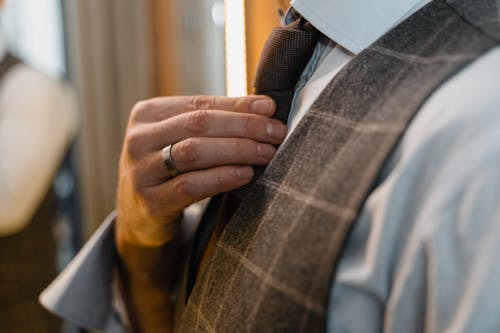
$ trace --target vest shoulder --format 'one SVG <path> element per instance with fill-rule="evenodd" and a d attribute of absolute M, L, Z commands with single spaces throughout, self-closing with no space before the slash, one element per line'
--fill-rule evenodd
<path fill-rule="evenodd" d="M 476 27 L 491 38 L 500 41 L 500 18 L 498 15 L 498 0 L 476 0 L 472 1 L 468 0 L 446 0 L 446 3 L 453 8 L 456 13 L 461 16 L 467 21 Z"/>

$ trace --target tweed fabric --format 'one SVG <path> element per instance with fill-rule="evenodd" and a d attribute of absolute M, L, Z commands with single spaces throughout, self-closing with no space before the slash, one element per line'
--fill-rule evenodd
<path fill-rule="evenodd" d="M 272 117 L 286 123 L 289 114 L 295 86 L 298 81 L 314 50 L 316 44 L 321 34 L 308 22 L 292 9 L 291 11 L 294 18 L 293 22 L 283 27 L 275 28 L 271 33 L 264 46 L 256 72 L 255 83 L 256 93 L 270 96 L 276 102 L 276 112 Z M 187 289 L 186 295 L 190 294 L 196 278 L 198 271 L 205 262 L 226 224 L 264 169 L 262 166 L 254 166 L 254 177 L 250 183 L 232 191 L 218 195 L 212 198 L 196 234 L 190 262 L 186 285 Z"/>
<path fill-rule="evenodd" d="M 500 41 L 500 1 L 498 0 L 482 1 L 475 6 L 476 3 L 472 4 L 471 1 L 463 0 L 448 0 L 447 2 L 451 8 L 461 15 L 466 21 L 470 22 L 483 33 L 496 41 Z"/>
<path fill-rule="evenodd" d="M 354 59 L 330 82 L 242 203 L 226 227 L 206 267 L 196 283 L 182 315 L 179 332 L 325 332 L 327 300 L 336 263 L 347 235 L 384 162 L 418 110 L 433 91 L 458 71 L 498 43 L 480 27 L 485 18 L 482 9 L 497 2 L 490 0 L 445 2 L 436 0 L 392 30 Z M 464 16 L 465 11 L 476 14 Z"/>
<path fill-rule="evenodd" d="M 0 237 L 0 332 L 37 332 L 44 333 L 60 331 L 61 321 L 43 308 L 38 301 L 38 294 L 56 277 L 56 244 L 52 229 L 57 218 L 57 202 L 52 189 L 47 194 L 30 223 L 19 233 L 4 237 Z"/>

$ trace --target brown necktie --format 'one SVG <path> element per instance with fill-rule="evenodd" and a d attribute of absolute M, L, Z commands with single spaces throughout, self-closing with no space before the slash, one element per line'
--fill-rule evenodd
<path fill-rule="evenodd" d="M 298 81 L 314 50 L 320 34 L 313 26 L 292 9 L 291 14 L 297 17 L 295 21 L 284 27 L 275 28 L 271 33 L 264 46 L 257 69 L 254 83 L 256 94 L 262 94 L 270 96 L 276 102 L 277 110 L 273 117 L 286 123 L 289 113 L 295 86 Z M 223 230 L 225 226 L 248 191 L 264 169 L 263 167 L 254 167 L 255 173 L 253 180 L 247 185 L 232 191 L 213 197 L 203 217 L 195 238 L 187 281 L 187 295 L 189 295 L 194 284 L 198 271 L 202 269 L 209 254 Z"/>
<path fill-rule="evenodd" d="M 287 121 L 295 86 L 298 81 L 303 70 L 307 64 L 313 52 L 320 34 L 313 26 L 292 9 L 292 14 L 297 17 L 295 21 L 284 27 L 275 28 L 271 33 L 266 42 L 263 48 L 257 68 L 254 84 L 256 94 L 262 94 L 267 95 L 273 98 L 277 105 L 277 110 L 273 118 L 278 119 L 287 124 Z"/>
<path fill-rule="evenodd" d="M 256 94 L 268 95 L 276 102 L 276 112 L 272 117 L 281 121 L 286 124 L 289 116 L 295 86 L 299 80 L 300 76 L 312 55 L 320 34 L 314 27 L 292 8 L 291 13 L 296 19 L 291 23 L 283 27 L 274 28 L 264 45 L 257 68 L 254 83 Z M 248 184 L 230 192 L 232 205 L 236 208 L 252 186 L 255 181 L 263 171 L 265 167 L 255 166 L 253 180 Z"/>

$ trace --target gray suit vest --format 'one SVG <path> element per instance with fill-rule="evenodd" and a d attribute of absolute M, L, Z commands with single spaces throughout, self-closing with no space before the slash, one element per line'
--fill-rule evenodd
<path fill-rule="evenodd" d="M 179 332 L 325 332 L 326 310 L 330 287 L 344 242 L 383 165 L 414 116 L 433 91 L 464 67 L 498 44 L 500 33 L 497 0 L 435 0 L 388 33 L 356 57 L 332 80 L 313 105 L 290 138 L 282 147 L 228 223 L 205 268 L 196 282 L 178 324 Z"/>

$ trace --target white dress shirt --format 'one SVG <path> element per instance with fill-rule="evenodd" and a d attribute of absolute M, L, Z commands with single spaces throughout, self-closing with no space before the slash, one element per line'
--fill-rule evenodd
<path fill-rule="evenodd" d="M 19 64 L 10 69 L 2 79 L 0 87 L 0 236 L 13 234 L 23 229 L 33 216 L 47 192 L 51 184 L 68 146 L 77 131 L 77 114 L 74 95 L 69 87 L 58 81 L 50 78 L 24 64 Z M 0 35 L 0 60 L 5 56 L 6 50 L 3 41 Z"/>
<path fill-rule="evenodd" d="M 500 307 L 500 210 L 500 96 L 497 91 L 500 74 L 500 48 L 495 48 L 461 71 L 435 91 L 422 107 L 382 170 L 375 187 L 368 197 L 349 237 L 332 284 L 328 313 L 328 332 L 443 332 L 490 332 L 500 330 L 500 317 L 496 313 Z M 318 45 L 297 86 L 289 124 L 292 131 L 315 99 L 330 80 L 355 54 L 361 51 L 395 25 L 427 2 L 416 0 L 293 0 L 292 5 L 317 28 L 340 46 L 323 41 Z M 68 318 L 100 329 L 112 323 L 113 329 L 119 329 L 108 299 L 103 312 L 103 301 L 110 293 L 111 259 L 101 254 L 112 249 L 112 218 L 110 218 L 65 272 L 42 294 L 42 302 L 54 312 L 66 314 Z M 99 279 L 100 283 L 92 282 L 89 275 Z"/>

